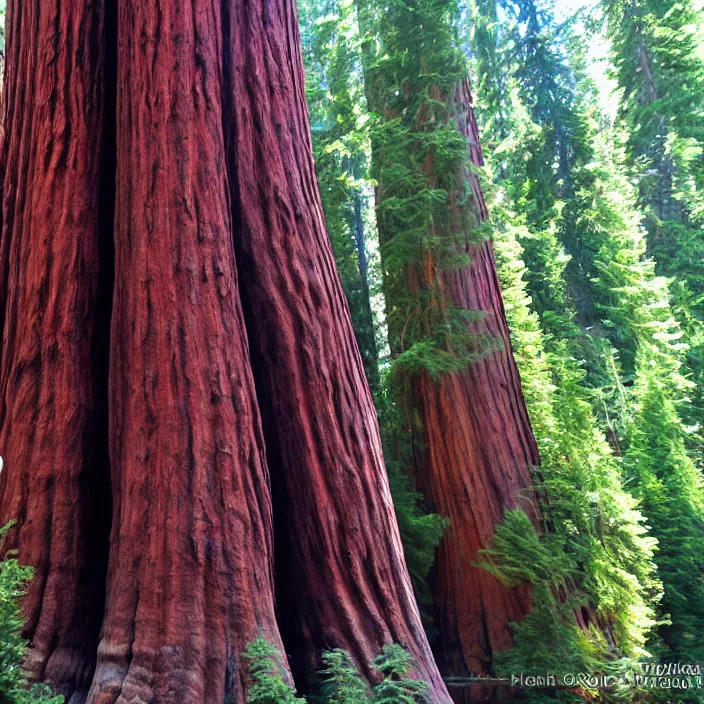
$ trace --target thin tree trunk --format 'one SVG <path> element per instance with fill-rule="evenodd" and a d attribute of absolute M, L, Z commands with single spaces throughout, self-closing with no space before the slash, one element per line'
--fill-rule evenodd
<path fill-rule="evenodd" d="M 425 372 L 410 377 L 406 401 L 410 427 L 416 437 L 414 459 L 417 482 L 432 509 L 449 518 L 450 525 L 438 549 L 432 585 L 439 635 L 435 648 L 443 675 L 493 675 L 493 655 L 512 646 L 510 622 L 519 621 L 530 611 L 530 595 L 527 586 L 508 589 L 487 571 L 475 565 L 481 550 L 491 547 L 497 525 L 502 521 L 505 510 L 521 506 L 538 525 L 538 511 L 531 470 L 540 460 L 524 401 L 519 373 L 511 351 L 510 340 L 490 238 L 476 243 L 469 236 L 454 254 L 469 257 L 470 265 L 459 268 L 437 269 L 434 252 L 426 251 L 422 265 L 409 264 L 405 275 L 408 292 L 436 290 L 433 304 L 482 314 L 466 326 L 478 341 L 492 342 L 464 371 L 444 374 L 438 382 Z M 455 192 L 450 194 L 451 232 L 464 232 L 481 224 L 487 217 L 487 208 L 477 179 L 466 163 L 459 174 Z M 469 86 L 465 79 L 449 98 L 450 118 L 467 139 L 470 164 L 481 165 L 482 157 Z M 383 207 L 379 219 L 383 251 L 393 233 L 385 224 Z M 404 350 L 404 329 L 389 329 L 398 353 Z M 403 309 L 391 297 L 394 286 L 386 286 L 387 309 Z M 425 168 L 430 183 L 435 182 L 432 159 L 427 158 Z M 380 178 L 376 204 L 384 203 L 384 184 Z M 383 143 L 375 142 L 378 167 L 383 159 Z M 378 106 L 385 97 L 371 93 L 370 103 Z M 385 268 L 385 275 L 399 276 Z"/>
<path fill-rule="evenodd" d="M 272 515 L 263 441 L 241 309 L 231 232 L 230 185 L 225 159 L 223 88 L 230 76 L 221 56 L 229 38 L 224 32 L 220 1 L 192 0 L 185 4 L 155 0 L 124 0 L 119 3 L 117 164 L 115 236 L 116 260 L 110 377 L 110 445 L 115 517 L 111 539 L 107 605 L 90 702 L 231 703 L 244 704 L 247 676 L 241 653 L 260 627 L 271 642 L 280 646 L 274 612 L 272 554 Z M 249 32 L 248 41 L 260 42 L 263 36 Z"/>
<path fill-rule="evenodd" d="M 0 239 L 0 332 L 2 336 L 0 375 L 0 452 L 5 463 L 0 479 L 0 524 L 16 521 L 3 546 L 4 553 L 17 548 L 20 562 L 33 566 L 35 576 L 24 604 L 25 632 L 31 646 L 25 665 L 30 677 L 47 680 L 68 696 L 76 689 L 86 689 L 91 677 L 103 605 L 110 498 L 108 464 L 105 450 L 106 418 L 104 350 L 109 321 L 111 197 L 100 199 L 109 186 L 110 155 L 104 142 L 105 87 L 104 4 L 62 0 L 10 0 L 7 10 L 7 58 L 3 116 L 2 181 L 2 229 Z"/>
<path fill-rule="evenodd" d="M 289 0 L 238 2 L 230 3 L 229 64 L 233 67 L 232 110 L 228 124 L 234 192 L 235 237 L 240 283 L 274 489 L 276 520 L 281 522 L 276 551 L 279 611 L 286 624 L 290 656 L 298 682 L 310 681 L 322 648 L 346 648 L 369 679 L 376 678 L 368 664 L 386 643 L 397 642 L 408 648 L 418 664 L 417 674 L 430 684 L 436 704 L 451 701 L 431 655 L 412 592 L 383 463 L 377 420 L 324 223 L 314 172 L 295 7 Z"/>
<path fill-rule="evenodd" d="M 490 238 L 475 244 L 467 244 L 470 266 L 440 273 L 443 296 L 460 309 L 480 311 L 484 314 L 469 326 L 472 332 L 498 342 L 492 351 L 482 356 L 463 372 L 446 375 L 438 385 L 424 375 L 417 386 L 427 451 L 424 464 L 419 469 L 419 483 L 436 510 L 450 519 L 450 526 L 439 547 L 435 572 L 434 594 L 440 632 L 441 661 L 449 674 L 493 674 L 493 655 L 511 646 L 510 622 L 521 620 L 530 609 L 530 596 L 527 587 L 505 588 L 493 575 L 473 564 L 480 558 L 479 551 L 489 547 L 505 510 L 521 506 L 537 524 L 537 504 L 530 470 L 540 462 L 525 404 L 518 370 L 511 351 L 510 338 Z M 471 163 L 481 165 L 482 156 L 467 80 L 458 89 L 452 102 L 458 127 L 468 140 Z M 463 181 L 468 182 L 473 195 L 468 205 L 478 224 L 487 217 L 486 205 L 475 175 L 466 172 Z"/>
<path fill-rule="evenodd" d="M 354 191 L 354 226 L 355 244 L 359 271 L 361 300 L 357 320 L 353 320 L 353 325 L 359 344 L 366 375 L 373 393 L 379 390 L 379 358 L 375 334 L 374 318 L 371 303 L 369 280 L 369 269 L 366 252 L 365 239 L 365 228 L 363 218 L 361 189 L 357 187 Z"/>

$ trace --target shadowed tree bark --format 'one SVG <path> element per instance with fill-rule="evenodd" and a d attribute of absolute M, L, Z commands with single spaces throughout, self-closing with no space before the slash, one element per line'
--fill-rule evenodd
<path fill-rule="evenodd" d="M 0 525 L 15 520 L 2 551 L 17 549 L 20 562 L 34 566 L 35 574 L 25 601 L 25 634 L 32 644 L 25 665 L 29 675 L 50 682 L 65 694 L 89 685 L 103 606 L 110 500 L 106 443 L 106 339 L 109 322 L 109 292 L 111 285 L 110 240 L 111 197 L 100 198 L 108 188 L 111 156 L 104 137 L 105 99 L 104 3 L 72 0 L 12 1 L 8 5 L 6 78 L 3 98 L 2 195 L 2 228 L 0 238 L 0 449 L 5 464 L 0 479 Z"/>

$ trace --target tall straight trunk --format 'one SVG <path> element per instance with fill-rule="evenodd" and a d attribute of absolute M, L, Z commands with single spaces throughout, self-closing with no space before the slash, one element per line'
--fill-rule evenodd
<path fill-rule="evenodd" d="M 272 555 L 272 514 L 263 440 L 238 292 L 223 127 L 229 69 L 222 57 L 230 39 L 224 32 L 221 1 L 193 0 L 187 6 L 159 0 L 123 0 L 119 3 L 115 273 L 110 370 L 110 457 L 113 475 L 114 521 L 110 544 L 107 602 L 96 672 L 88 702 L 245 703 L 247 676 L 241 653 L 260 628 L 271 643 L 280 646 L 274 611 Z M 247 160 L 249 154 L 236 151 L 234 161 Z M 249 33 L 247 40 L 258 44 L 262 36 Z"/>
<path fill-rule="evenodd" d="M 366 375 L 373 393 L 379 389 L 380 382 L 379 375 L 379 355 L 377 345 L 369 282 L 369 268 L 366 251 L 365 234 L 365 226 L 363 216 L 363 197 L 360 187 L 354 187 L 354 223 L 353 227 L 359 275 L 359 290 L 357 301 L 359 309 L 355 318 L 353 311 L 353 325 L 361 353 Z"/>
<path fill-rule="evenodd" d="M 227 51 L 233 79 L 231 109 L 226 121 L 231 159 L 235 243 L 243 302 L 273 484 L 276 517 L 280 524 L 276 551 L 279 611 L 287 629 L 289 651 L 298 683 L 310 682 L 321 648 L 345 648 L 369 679 L 375 679 L 368 662 L 389 642 L 405 645 L 417 662 L 417 674 L 430 684 L 436 704 L 450 701 L 431 654 L 411 588 L 383 462 L 377 419 L 325 226 L 314 171 L 295 6 L 290 0 L 229 3 Z"/>
<path fill-rule="evenodd" d="M 424 292 L 438 309 L 480 312 L 476 319 L 466 323 L 466 332 L 477 338 L 476 358 L 463 370 L 443 374 L 439 380 L 426 371 L 406 375 L 409 390 L 403 399 L 410 433 L 415 436 L 414 467 L 417 483 L 432 509 L 449 518 L 450 524 L 438 548 L 431 584 L 439 636 L 434 647 L 443 675 L 494 675 L 493 655 L 512 646 L 511 623 L 522 619 L 530 610 L 530 596 L 527 585 L 509 589 L 487 571 L 474 564 L 481 559 L 480 551 L 491 546 L 497 525 L 502 521 L 505 510 L 521 506 L 538 526 L 539 519 L 531 469 L 540 462 L 524 400 L 519 373 L 511 350 L 510 339 L 490 238 L 476 242 L 469 233 L 463 243 L 457 243 L 457 234 L 478 227 L 487 217 L 487 209 L 478 181 L 469 164 L 482 165 L 482 156 L 468 81 L 464 79 L 450 95 L 443 97 L 438 89 L 432 93 L 434 101 L 446 101 L 448 119 L 467 140 L 469 150 L 448 201 L 449 214 L 443 225 L 433 218 L 432 241 L 447 241 L 453 258 L 469 257 L 467 266 L 444 268 L 438 262 L 449 254 L 426 249 L 419 261 L 409 261 L 403 272 L 392 269 L 385 256 L 399 223 L 386 220 L 383 137 L 371 140 L 378 181 L 377 202 L 384 268 L 387 311 L 408 311 L 406 297 Z M 372 64 L 367 54 L 369 103 L 378 113 L 394 119 L 398 99 L 384 94 L 383 76 L 368 68 Z M 392 352 L 397 355 L 405 351 L 408 316 L 387 315 Z M 422 166 L 428 184 L 438 180 L 430 151 Z M 423 112 L 414 105 L 414 128 L 420 135 L 433 128 L 423 123 Z M 437 331 L 424 322 L 427 339 L 437 339 Z M 413 99 L 410 79 L 405 85 L 407 104 Z M 361 6 L 361 18 L 369 25 L 365 6 Z"/>
<path fill-rule="evenodd" d="M 111 162 L 104 145 L 103 122 L 105 107 L 104 3 L 67 0 L 9 0 L 7 11 L 7 57 L 3 112 L 2 181 L 2 228 L 0 238 L 0 449 L 5 465 L 0 477 L 0 526 L 11 520 L 16 522 L 2 546 L 5 553 L 16 548 L 20 562 L 33 566 L 35 575 L 24 603 L 25 630 L 31 646 L 25 665 L 29 675 L 53 683 L 65 694 L 87 687 L 91 677 L 103 603 L 110 497 L 105 441 L 106 429 L 105 373 L 99 380 L 95 371 L 106 371 L 103 354 L 109 318 L 111 198 L 101 202 L 100 195 L 108 186 L 103 175 Z"/>
<path fill-rule="evenodd" d="M 465 251 L 471 260 L 469 266 L 440 273 L 440 286 L 445 298 L 459 309 L 481 311 L 483 315 L 469 326 L 472 332 L 498 343 L 465 371 L 446 375 L 437 385 L 426 374 L 419 379 L 417 391 L 427 452 L 418 473 L 419 484 L 437 511 L 450 519 L 450 526 L 438 549 L 434 590 L 441 639 L 439 648 L 443 665 L 452 674 L 492 674 L 493 654 L 511 646 L 510 622 L 521 620 L 531 608 L 528 587 L 507 588 L 487 571 L 472 564 L 480 558 L 479 551 L 489 547 L 505 510 L 521 506 L 537 523 L 538 517 L 531 470 L 540 462 L 525 403 L 519 373 L 513 356 L 491 240 L 486 238 L 478 244 L 466 244 Z M 457 90 L 451 104 L 458 127 L 468 141 L 471 164 L 482 165 L 482 154 L 467 80 Z M 468 169 L 459 183 L 452 208 L 468 181 L 472 195 L 469 204 L 478 226 L 487 216 L 487 209 L 476 177 Z"/>

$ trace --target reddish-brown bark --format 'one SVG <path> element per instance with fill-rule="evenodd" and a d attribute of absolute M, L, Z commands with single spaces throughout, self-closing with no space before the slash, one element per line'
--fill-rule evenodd
<path fill-rule="evenodd" d="M 232 106 L 227 123 L 232 144 L 236 251 L 241 289 L 266 440 L 281 536 L 277 544 L 280 611 L 292 634 L 289 651 L 302 682 L 316 666 L 320 648 L 346 648 L 367 675 L 373 677 L 368 665 L 386 643 L 397 642 L 408 648 L 418 663 L 417 674 L 430 683 L 436 704 L 450 701 L 431 655 L 411 589 L 382 458 L 377 420 L 323 220 L 321 204 L 314 174 L 296 16 L 293 3 L 286 0 L 230 3 L 229 36 Z"/>
<path fill-rule="evenodd" d="M 520 377 L 511 351 L 509 335 L 490 238 L 478 243 L 468 236 L 463 244 L 455 244 L 457 257 L 467 255 L 470 263 L 462 268 L 442 269 L 435 265 L 435 252 L 426 251 L 421 267 L 410 262 L 400 281 L 412 295 L 421 290 L 433 291 L 433 305 L 482 313 L 466 325 L 477 341 L 477 358 L 463 371 L 446 374 L 438 381 L 425 371 L 408 377 L 407 413 L 418 450 L 414 459 L 417 483 L 434 510 L 449 518 L 450 525 L 438 548 L 432 583 L 439 637 L 435 646 L 444 675 L 491 675 L 493 654 L 512 645 L 509 623 L 520 620 L 530 610 L 530 596 L 527 587 L 508 589 L 487 571 L 474 565 L 481 550 L 489 547 L 506 508 L 523 507 L 538 522 L 531 469 L 539 460 L 521 388 Z M 466 232 L 487 218 L 487 209 L 478 181 L 467 165 L 460 170 L 456 192 L 451 194 L 449 226 L 453 232 Z M 482 158 L 468 82 L 464 81 L 450 98 L 450 115 L 468 142 L 470 161 L 479 166 Z M 393 292 L 399 290 L 396 278 L 386 290 L 389 309 L 405 309 L 393 300 Z M 430 183 L 436 182 L 431 154 L 423 165 Z M 380 219 L 381 236 L 386 243 L 393 235 L 385 224 L 383 208 Z M 403 343 L 403 330 L 390 329 L 392 347 Z M 381 203 L 385 196 L 383 179 L 376 196 Z M 371 95 L 378 104 L 384 96 Z M 467 184 L 471 194 L 467 200 L 465 193 Z M 375 158 L 384 161 L 381 151 Z M 386 276 L 400 276 L 395 271 Z"/>
<path fill-rule="evenodd" d="M 448 375 L 437 385 L 426 376 L 421 378 L 418 398 L 428 451 L 418 479 L 436 510 L 450 519 L 450 527 L 438 549 L 434 585 L 434 594 L 441 636 L 439 647 L 444 667 L 451 673 L 484 675 L 492 672 L 492 655 L 512 645 L 509 623 L 521 620 L 531 607 L 527 587 L 508 589 L 487 571 L 472 564 L 479 558 L 479 550 L 490 547 L 497 524 L 502 520 L 504 510 L 521 506 L 537 521 L 537 504 L 530 470 L 540 462 L 524 400 L 518 370 L 512 353 L 507 323 L 490 238 L 478 244 L 467 244 L 470 266 L 441 273 L 443 296 L 459 308 L 480 311 L 484 314 L 471 325 L 471 331 L 500 343 L 492 351 L 473 362 L 465 372 Z M 471 162 L 481 166 L 482 155 L 467 81 L 459 87 L 452 102 L 458 127 L 468 139 Z M 476 176 L 466 172 L 473 194 L 469 206 L 478 224 L 487 217 L 487 209 Z"/>
<path fill-rule="evenodd" d="M 247 676 L 241 653 L 260 628 L 274 645 L 280 646 L 274 611 L 272 556 L 272 515 L 262 434 L 238 292 L 222 122 L 223 34 L 220 1 L 191 0 L 185 4 L 155 0 L 125 0 L 119 4 L 116 204 L 115 209 L 115 279 L 110 370 L 110 457 L 113 476 L 114 520 L 110 546 L 107 603 L 95 677 L 88 701 L 97 704 L 156 702 L 160 704 L 244 702 Z"/>
<path fill-rule="evenodd" d="M 112 234 L 103 227 L 110 214 L 110 198 L 104 206 L 99 203 L 105 162 L 110 162 L 103 145 L 104 90 L 103 3 L 72 0 L 10 0 L 7 10 L 7 57 L 3 115 L 2 228 L 0 239 L 0 329 L 2 336 L 0 379 L 0 451 L 5 463 L 0 479 L 0 524 L 16 520 L 3 549 L 17 549 L 20 561 L 34 567 L 35 577 L 25 601 L 26 631 L 32 645 L 25 665 L 30 676 L 52 682 L 65 694 L 88 687 L 102 611 L 110 504 L 105 437 L 105 384 L 92 373 L 101 368 L 109 315 L 103 295 L 110 286 L 110 266 L 100 266 Z"/>

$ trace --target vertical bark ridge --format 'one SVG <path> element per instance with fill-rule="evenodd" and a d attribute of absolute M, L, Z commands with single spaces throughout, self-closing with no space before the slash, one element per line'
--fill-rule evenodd
<path fill-rule="evenodd" d="M 119 2 L 116 240 L 116 261 L 110 378 L 110 443 L 115 515 L 111 539 L 107 605 L 95 676 L 88 702 L 100 704 L 147 702 L 245 702 L 246 672 L 239 655 L 260 627 L 274 645 L 281 645 L 273 611 L 272 519 L 267 468 L 239 296 L 231 232 L 229 193 L 222 126 L 223 32 L 220 3 L 213 0 L 191 0 L 181 5 L 153 0 Z"/>
<path fill-rule="evenodd" d="M 103 175 L 104 63 L 104 3 L 83 3 L 72 0 L 8 2 L 6 81 L 3 99 L 2 198 L 2 227 L 0 235 L 0 318 L 2 341 L 0 356 L 0 452 L 6 465 L 0 477 L 0 524 L 16 520 L 2 550 L 18 549 L 18 560 L 35 568 L 35 576 L 25 601 L 26 633 L 31 645 L 25 664 L 29 676 L 50 682 L 67 695 L 86 687 L 92 673 L 102 602 L 106 524 L 109 519 L 109 492 L 105 480 L 108 470 L 96 439 L 105 433 L 100 420 L 105 414 L 100 382 L 94 378 L 95 344 L 107 322 L 98 318 L 100 250 L 111 231 L 104 229 L 99 191 Z"/>
<path fill-rule="evenodd" d="M 296 652 L 290 652 L 300 686 L 309 687 L 322 648 L 346 648 L 369 679 L 375 678 L 368 664 L 385 643 L 398 642 L 408 648 L 418 663 L 417 673 L 429 683 L 438 704 L 450 701 L 430 653 L 410 585 L 383 462 L 376 416 L 326 232 L 314 172 L 294 3 L 243 1 L 230 4 L 231 53 L 233 108 L 229 134 L 236 156 L 232 177 L 235 244 L 242 297 L 275 494 L 277 519 L 283 525 L 277 553 L 282 617 L 290 617 L 289 633 L 295 633 Z"/>

